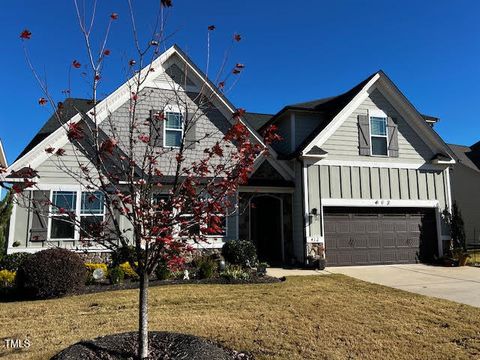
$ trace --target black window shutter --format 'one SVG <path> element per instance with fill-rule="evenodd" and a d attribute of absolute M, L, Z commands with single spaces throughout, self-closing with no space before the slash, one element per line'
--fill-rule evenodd
<path fill-rule="evenodd" d="M 154 147 L 163 147 L 163 143 L 164 125 L 165 120 L 162 115 L 163 115 L 163 110 L 150 110 L 150 145 Z"/>
<path fill-rule="evenodd" d="M 50 193 L 49 191 L 37 190 L 33 190 L 31 200 L 31 213 L 32 219 L 30 231 L 30 241 L 46 241 L 48 234 L 48 220 Z"/>
<path fill-rule="evenodd" d="M 185 146 L 189 149 L 195 149 L 196 143 L 196 125 L 197 119 L 194 118 L 194 114 L 188 113 L 186 114 L 185 131 L 186 131 L 185 136 Z"/>
<path fill-rule="evenodd" d="M 362 155 L 367 156 L 371 155 L 370 148 L 370 124 L 368 115 L 358 115 L 358 122 L 359 144 L 359 154 Z"/>
<path fill-rule="evenodd" d="M 398 135 L 398 126 L 392 117 L 388 117 L 388 124 L 387 122 L 388 128 L 389 146 L 388 148 L 390 157 L 399 157 Z"/>

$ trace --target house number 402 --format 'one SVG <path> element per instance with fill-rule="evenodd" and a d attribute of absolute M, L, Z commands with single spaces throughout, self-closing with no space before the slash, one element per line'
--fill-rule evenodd
<path fill-rule="evenodd" d="M 17 339 L 10 339 L 6 338 L 8 339 L 4 339 L 4 344 L 5 348 L 10 349 L 28 349 L 31 345 L 31 343 L 29 339 L 23 339 L 25 340 Z"/>

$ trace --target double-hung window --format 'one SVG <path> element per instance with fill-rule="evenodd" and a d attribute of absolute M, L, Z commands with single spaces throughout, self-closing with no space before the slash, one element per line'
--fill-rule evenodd
<path fill-rule="evenodd" d="M 50 233 L 50 239 L 75 239 L 75 226 L 71 218 L 71 213 L 76 214 L 77 196 L 77 191 L 53 191 L 52 198 L 52 203 Z"/>
<path fill-rule="evenodd" d="M 104 197 L 103 193 L 99 192 L 82 192 L 81 199 L 80 217 L 81 237 L 84 238 L 91 238 L 101 230 L 101 225 L 104 220 Z"/>
<path fill-rule="evenodd" d="M 60 191 L 52 191 L 52 201 L 49 234 L 49 239 L 60 239 L 65 240 L 74 239 L 78 239 L 78 220 L 80 223 L 80 238 L 90 238 L 100 230 L 105 217 L 104 204 L 104 195 L 100 192 Z"/>
<path fill-rule="evenodd" d="M 180 147 L 183 135 L 183 116 L 181 112 L 166 111 L 165 116 L 165 121 L 164 132 L 165 130 L 164 139 L 164 147 Z"/>
<path fill-rule="evenodd" d="M 370 119 L 371 145 L 371 154 L 374 156 L 388 156 L 388 136 L 387 117 L 381 117 L 371 116 Z"/>

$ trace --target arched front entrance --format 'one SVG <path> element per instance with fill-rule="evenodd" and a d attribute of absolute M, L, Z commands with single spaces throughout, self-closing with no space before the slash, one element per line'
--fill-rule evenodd
<path fill-rule="evenodd" d="M 250 198 L 250 238 L 256 245 L 258 256 L 260 261 L 264 261 L 270 264 L 281 264 L 283 261 L 284 254 L 283 243 L 284 245 L 282 228 L 283 226 L 283 202 L 281 198 L 270 195 L 258 195 Z"/>

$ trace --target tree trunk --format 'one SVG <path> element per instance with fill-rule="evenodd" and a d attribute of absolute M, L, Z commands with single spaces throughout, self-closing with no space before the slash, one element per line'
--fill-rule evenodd
<path fill-rule="evenodd" d="M 149 282 L 148 276 L 143 269 L 141 276 L 140 277 L 139 308 L 139 359 L 144 359 L 148 358 L 148 300 L 148 290 Z"/>

